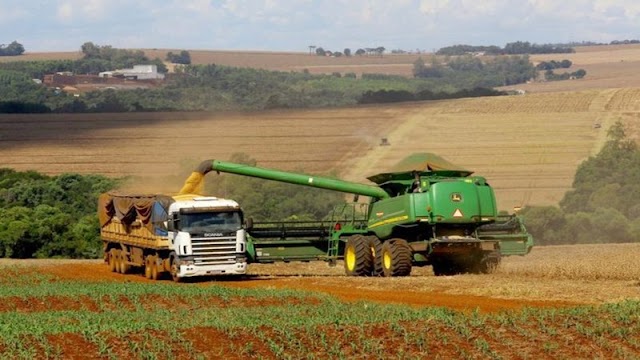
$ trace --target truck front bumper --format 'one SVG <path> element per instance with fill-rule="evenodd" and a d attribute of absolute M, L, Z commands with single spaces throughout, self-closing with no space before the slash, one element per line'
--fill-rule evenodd
<path fill-rule="evenodd" d="M 190 277 L 203 276 L 226 275 L 241 275 L 246 274 L 247 263 L 234 263 L 233 264 L 211 265 L 180 265 L 178 275 L 178 277 Z"/>

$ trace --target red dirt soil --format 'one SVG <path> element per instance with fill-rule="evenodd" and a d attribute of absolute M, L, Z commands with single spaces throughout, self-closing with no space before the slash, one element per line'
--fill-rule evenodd
<path fill-rule="evenodd" d="M 371 301 L 381 303 L 407 304 L 418 307 L 430 306 L 445 307 L 457 310 L 472 310 L 477 308 L 482 312 L 494 312 L 510 309 L 519 309 L 525 307 L 567 307 L 579 305 L 577 303 L 558 301 L 515 300 L 494 298 L 481 296 L 448 294 L 436 291 L 404 291 L 400 292 L 396 289 L 364 289 L 345 286 L 346 277 L 340 276 L 302 277 L 280 276 L 259 276 L 261 277 L 237 278 L 232 279 L 226 278 L 217 281 L 203 282 L 197 285 L 206 286 L 216 285 L 237 288 L 266 288 L 293 289 L 314 292 L 324 293 L 335 296 L 344 301 Z M 46 266 L 40 269 L 40 272 L 53 275 L 61 279 L 92 282 L 97 281 L 132 282 L 151 282 L 139 274 L 122 275 L 110 272 L 109 267 L 99 262 L 94 263 L 64 264 L 53 266 Z M 193 286 L 196 284 L 175 284 L 175 286 Z"/>

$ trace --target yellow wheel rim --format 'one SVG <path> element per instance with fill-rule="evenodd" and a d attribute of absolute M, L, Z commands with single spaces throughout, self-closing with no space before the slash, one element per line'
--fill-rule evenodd
<path fill-rule="evenodd" d="M 386 269 L 390 269 L 391 267 L 392 260 L 390 255 L 388 252 L 384 252 L 383 255 L 383 264 Z"/>
<path fill-rule="evenodd" d="M 351 247 L 347 247 L 345 257 L 346 264 L 349 271 L 353 271 L 355 268 L 356 261 L 356 257 L 355 250 Z"/>

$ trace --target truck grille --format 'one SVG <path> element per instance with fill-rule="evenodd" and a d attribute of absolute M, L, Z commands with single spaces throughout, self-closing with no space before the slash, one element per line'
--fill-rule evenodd
<path fill-rule="evenodd" d="M 236 262 L 236 237 L 210 237 L 206 238 L 202 237 L 191 238 L 192 246 L 192 252 L 196 266 L 201 265 L 211 265 L 232 264 Z"/>

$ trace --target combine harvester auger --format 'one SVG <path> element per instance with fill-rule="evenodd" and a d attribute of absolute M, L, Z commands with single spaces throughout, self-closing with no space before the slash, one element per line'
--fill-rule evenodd
<path fill-rule="evenodd" d="M 503 255 L 526 255 L 534 242 L 517 218 L 507 219 L 518 223 L 517 232 L 511 227 L 505 232 L 498 226 L 490 227 L 499 219 L 494 192 L 483 177 L 471 176 L 472 172 L 456 166 L 433 154 L 424 153 L 411 155 L 386 172 L 367 177 L 376 185 L 363 184 L 324 177 L 288 172 L 214 160 L 203 161 L 186 182 L 183 192 L 191 192 L 200 185 L 204 175 L 211 171 L 229 173 L 336 191 L 370 197 L 370 203 L 347 203 L 335 210 L 328 221 L 301 222 L 291 221 L 248 224 L 247 256 L 250 262 L 299 261 L 322 260 L 334 263 L 339 259 L 344 259 L 346 274 L 354 276 L 409 276 L 413 266 L 432 265 L 435 275 L 452 275 L 462 273 L 488 273 L 497 267 Z"/>

